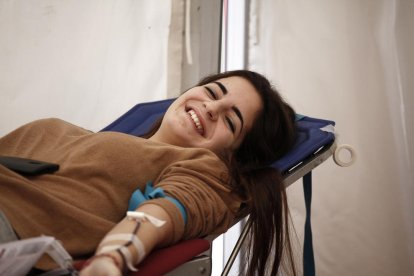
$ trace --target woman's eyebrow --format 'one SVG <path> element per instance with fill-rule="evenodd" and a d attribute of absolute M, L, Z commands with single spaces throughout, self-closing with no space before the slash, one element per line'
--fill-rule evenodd
<path fill-rule="evenodd" d="M 214 83 L 219 86 L 219 87 L 222 91 L 223 95 L 226 95 L 228 92 L 227 88 L 221 83 L 217 81 L 212 82 Z"/>
<path fill-rule="evenodd" d="M 242 114 L 238 108 L 234 106 L 232 108 L 235 113 L 240 120 L 241 121 L 241 125 L 240 132 L 242 131 L 244 123 L 244 120 Z M 224 96 L 225 95 L 229 92 L 228 91 L 227 88 L 221 83 L 217 81 L 212 82 L 215 83 L 221 90 Z"/>
<path fill-rule="evenodd" d="M 243 117 L 240 111 L 237 107 L 233 106 L 232 108 L 235 113 L 240 120 L 241 121 L 241 125 L 240 132 L 242 131 L 244 123 Z"/>

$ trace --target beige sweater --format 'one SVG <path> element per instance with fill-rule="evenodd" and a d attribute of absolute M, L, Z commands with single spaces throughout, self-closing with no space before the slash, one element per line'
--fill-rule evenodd
<path fill-rule="evenodd" d="M 0 155 L 17 156 L 57 163 L 61 166 L 57 173 L 31 177 L 24 177 L 15 173 L 0 165 L 0 208 L 6 215 L 20 238 L 26 238 L 41 235 L 50 235 L 56 237 L 75 258 L 92 253 L 106 233 L 125 216 L 131 195 L 136 188 L 143 189 L 148 181 L 152 181 L 155 187 L 161 187 L 166 194 L 180 201 L 186 209 L 188 220 L 186 227 L 177 206 L 165 198 L 150 200 L 165 209 L 171 218 L 174 228 L 169 244 L 182 240 L 226 231 L 232 222 L 240 204 L 239 198 L 226 185 L 228 176 L 226 167 L 215 154 L 206 149 L 183 148 L 155 142 L 123 133 L 109 132 L 94 133 L 57 119 L 44 119 L 27 124 L 0 139 Z"/>

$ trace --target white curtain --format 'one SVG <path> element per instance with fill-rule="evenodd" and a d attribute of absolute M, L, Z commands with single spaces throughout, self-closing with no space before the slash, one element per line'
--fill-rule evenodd
<path fill-rule="evenodd" d="M 104 127 L 139 102 L 165 98 L 167 94 L 167 54 L 171 8 L 171 0 L 109 1 L 92 0 L 86 1 L 54 1 L 50 0 L 20 1 L 0 0 L 0 136 L 22 124 L 38 118 L 57 117 L 95 131 Z"/>
<path fill-rule="evenodd" d="M 310 1 L 288 0 L 252 0 L 249 45 L 250 52 L 249 67 L 267 75 L 290 103 L 302 114 L 337 121 L 338 143 L 352 144 L 359 157 L 353 166 L 346 168 L 337 167 L 330 159 L 314 170 L 313 179 L 312 225 L 317 275 L 414 275 L 414 92 L 414 80 L 412 76 L 414 69 L 414 2 L 409 0 L 350 0 L 314 0 Z M 296 183 L 288 188 L 289 202 L 298 238 L 296 247 L 300 266 L 304 216 L 303 193 L 301 183 Z"/>

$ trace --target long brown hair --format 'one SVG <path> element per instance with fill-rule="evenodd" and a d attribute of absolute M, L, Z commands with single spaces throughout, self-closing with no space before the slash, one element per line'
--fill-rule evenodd
<path fill-rule="evenodd" d="M 248 246 L 247 252 L 251 252 L 249 258 L 248 275 L 264 275 L 268 272 L 275 276 L 284 262 L 282 261 L 285 256 L 287 267 L 283 268 L 296 276 L 295 267 L 289 231 L 289 213 L 286 194 L 282 176 L 277 170 L 268 165 L 280 158 L 292 148 L 295 138 L 294 110 L 288 105 L 265 77 L 258 73 L 246 70 L 235 70 L 208 76 L 200 81 L 197 86 L 204 85 L 220 79 L 235 76 L 244 78 L 251 83 L 261 98 L 263 106 L 251 129 L 246 135 L 241 145 L 226 162 L 231 176 L 231 188 L 245 200 L 243 209 L 239 210 L 241 215 L 249 214 L 248 222 L 251 226 L 251 241 Z M 150 132 L 144 136 L 149 137 L 157 130 L 161 121 L 159 121 Z"/>

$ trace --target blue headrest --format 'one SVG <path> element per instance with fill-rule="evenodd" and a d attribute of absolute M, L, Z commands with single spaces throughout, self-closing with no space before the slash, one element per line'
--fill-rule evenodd
<path fill-rule="evenodd" d="M 323 147 L 332 144 L 335 139 L 334 133 L 321 130 L 324 126 L 330 125 L 335 126 L 335 122 L 333 121 L 314 118 L 306 116 L 301 116 L 296 122 L 297 135 L 294 147 L 280 159 L 273 163 L 271 166 L 278 169 L 282 172 L 284 172 L 295 166 L 300 162 L 311 156 Z"/>
<path fill-rule="evenodd" d="M 112 123 L 103 129 L 101 131 L 114 131 L 126 133 L 138 136 L 145 134 L 151 127 L 156 120 L 162 117 L 165 112 L 174 99 L 166 99 L 168 100 L 154 101 L 156 102 L 141 103 L 136 105 Z"/>
<path fill-rule="evenodd" d="M 284 172 L 295 166 L 300 162 L 310 156 L 324 146 L 329 145 L 334 141 L 335 137 L 333 133 L 324 131 L 320 128 L 330 125 L 334 126 L 335 122 L 327 120 L 313 118 L 306 116 L 298 115 L 296 123 L 298 133 L 294 148 L 287 154 L 280 159 L 274 162 L 271 166 L 280 170 L 279 171 Z M 165 100 L 138 104 L 105 128 L 101 131 L 114 131 L 126 133 L 138 136 L 145 134 L 151 127 L 156 120 L 162 117 L 165 112 L 174 99 Z"/>

